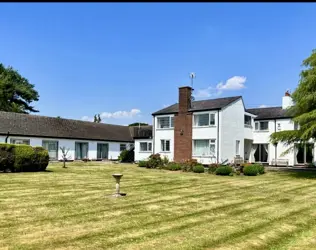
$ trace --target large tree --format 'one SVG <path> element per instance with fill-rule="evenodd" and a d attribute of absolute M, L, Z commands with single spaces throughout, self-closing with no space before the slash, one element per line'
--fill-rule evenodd
<path fill-rule="evenodd" d="M 15 70 L 11 67 L 6 67 L 0 63 L 0 110 L 5 111 L 21 113 L 38 112 L 38 110 L 35 110 L 31 103 L 39 100 L 39 96 L 38 92 L 34 89 L 34 85 L 29 83 L 27 79 L 23 77 Z"/>
<path fill-rule="evenodd" d="M 276 132 L 271 135 L 271 141 L 274 143 L 282 142 L 288 145 L 293 146 L 289 149 L 293 148 L 295 142 L 301 143 L 305 143 L 311 139 L 316 139 L 316 50 L 313 50 L 311 56 L 303 61 L 303 65 L 305 68 L 301 71 L 299 85 L 295 90 L 292 95 L 294 105 L 287 110 L 288 114 L 293 116 L 293 121 L 299 125 L 297 130 L 284 131 Z"/>

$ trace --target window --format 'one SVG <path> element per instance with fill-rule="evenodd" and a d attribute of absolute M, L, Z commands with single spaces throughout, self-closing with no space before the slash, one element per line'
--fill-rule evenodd
<path fill-rule="evenodd" d="M 258 131 L 268 131 L 268 121 L 263 121 L 265 122 L 255 122 L 255 130 Z"/>
<path fill-rule="evenodd" d="M 279 122 L 277 125 L 277 129 L 280 130 L 281 130 L 281 124 Z"/>
<path fill-rule="evenodd" d="M 108 159 L 108 144 L 104 143 L 97 143 L 97 159 Z"/>
<path fill-rule="evenodd" d="M 28 139 L 15 139 L 11 138 L 10 140 L 11 144 L 23 144 L 30 145 L 30 140 Z"/>
<path fill-rule="evenodd" d="M 240 155 L 240 140 L 236 140 L 236 155 Z"/>
<path fill-rule="evenodd" d="M 215 125 L 215 114 L 213 113 L 206 113 L 204 114 L 198 114 L 194 115 L 194 126 L 197 127 L 206 126 Z"/>
<path fill-rule="evenodd" d="M 152 143 L 150 142 L 140 142 L 140 151 L 143 152 L 151 151 L 152 149 Z"/>
<path fill-rule="evenodd" d="M 133 149 L 134 148 L 134 144 L 132 143 L 129 144 L 129 149 Z"/>
<path fill-rule="evenodd" d="M 120 151 L 126 150 L 126 144 L 120 144 Z"/>
<path fill-rule="evenodd" d="M 170 150 L 170 140 L 161 140 L 161 151 L 164 152 L 169 152 Z"/>
<path fill-rule="evenodd" d="M 173 128 L 174 126 L 174 117 L 172 116 L 165 116 L 163 117 L 158 117 L 157 120 L 158 125 L 157 127 L 161 129 L 168 128 Z"/>
<path fill-rule="evenodd" d="M 75 142 L 75 159 L 84 159 L 88 158 L 88 143 Z"/>
<path fill-rule="evenodd" d="M 201 139 L 203 140 L 193 140 L 193 155 L 198 156 L 206 156 L 215 155 L 215 139 L 210 140 L 206 139 Z"/>
<path fill-rule="evenodd" d="M 244 118 L 244 124 L 247 126 L 251 126 L 252 125 L 251 122 L 251 116 L 245 115 Z"/>
<path fill-rule="evenodd" d="M 58 158 L 58 141 L 54 141 L 44 140 L 42 142 L 43 149 L 44 148 L 48 151 L 49 155 L 49 158 L 53 160 L 59 159 Z"/>
<path fill-rule="evenodd" d="M 298 130 L 299 128 L 299 124 L 296 122 L 294 122 L 294 130 Z"/>

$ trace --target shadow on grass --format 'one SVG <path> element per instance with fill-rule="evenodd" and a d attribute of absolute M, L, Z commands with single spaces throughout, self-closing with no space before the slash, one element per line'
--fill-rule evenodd
<path fill-rule="evenodd" d="M 291 171 L 285 171 L 283 172 L 287 174 L 287 175 L 292 177 L 295 178 L 314 179 L 316 180 L 316 172 L 314 171 L 307 170 L 301 171 L 289 170 Z"/>

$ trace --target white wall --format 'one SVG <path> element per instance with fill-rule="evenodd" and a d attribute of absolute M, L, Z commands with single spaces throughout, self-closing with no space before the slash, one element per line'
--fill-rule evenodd
<path fill-rule="evenodd" d="M 221 152 L 220 157 L 220 161 L 227 160 L 232 161 L 236 155 L 236 140 L 240 140 L 240 148 L 239 152 L 241 157 L 244 157 L 244 116 L 245 112 L 244 109 L 244 105 L 242 99 L 238 99 L 238 100 L 230 104 L 222 109 L 222 114 L 220 122 L 221 133 L 220 134 L 220 140 L 221 144 L 220 151 Z"/>
<path fill-rule="evenodd" d="M 289 165 L 294 165 L 294 152 L 290 152 L 289 154 L 282 156 L 281 156 L 284 151 L 288 149 L 289 148 L 282 143 L 277 144 L 277 152 L 275 152 L 275 146 L 271 143 L 270 142 L 270 135 L 275 132 L 275 120 L 268 120 L 269 124 L 268 126 L 269 130 L 267 131 L 255 131 L 253 128 L 253 139 L 254 137 L 253 143 L 256 144 L 262 144 L 267 143 L 269 144 L 268 148 L 268 161 L 270 165 L 272 161 L 275 157 L 275 153 L 277 153 L 277 159 L 288 159 L 289 161 Z M 290 119 L 276 119 L 276 132 L 287 130 L 294 130 L 294 122 Z M 277 128 L 279 128 L 278 124 L 280 124 L 280 130 Z M 255 159 L 251 159 L 252 162 Z"/>
<path fill-rule="evenodd" d="M 198 162 L 202 164 L 207 164 L 216 163 L 217 161 L 217 143 L 218 137 L 217 139 L 218 119 L 218 111 L 203 111 L 199 112 L 193 112 L 192 119 L 192 126 L 193 124 L 192 131 L 192 140 L 203 139 L 209 139 L 207 140 L 215 139 L 215 155 L 213 156 L 198 156 L 194 155 L 194 144 L 192 144 L 192 157 L 193 159 L 197 159 Z M 209 114 L 214 112 L 215 116 L 215 125 L 199 127 L 195 127 L 194 124 L 194 115 L 201 114 L 205 114 L 205 113 Z"/>
<path fill-rule="evenodd" d="M 147 152 L 142 152 L 140 149 L 140 143 L 143 142 L 148 142 L 146 143 L 150 142 L 153 143 L 153 140 L 151 139 L 136 139 L 135 142 L 135 148 L 134 153 L 135 151 L 135 158 L 134 156 L 135 161 L 139 161 L 148 159 L 151 154 L 152 154 L 152 150 Z"/>
<path fill-rule="evenodd" d="M 167 156 L 170 161 L 173 161 L 174 155 L 174 128 L 161 129 L 157 128 L 157 118 L 167 116 L 165 115 L 154 116 L 154 124 L 155 126 L 153 127 L 154 133 L 154 146 L 153 144 L 154 150 L 154 154 L 158 153 L 162 156 L 161 157 Z M 161 152 L 161 140 L 170 140 L 170 152 Z M 174 115 L 169 115 L 172 116 Z"/>
<path fill-rule="evenodd" d="M 114 160 L 118 159 L 119 153 L 120 155 L 120 144 L 126 144 L 128 149 L 128 147 L 130 143 L 124 142 L 114 142 L 102 141 L 80 140 L 59 139 L 51 138 L 46 138 L 18 136 L 10 136 L 8 140 L 9 143 L 11 139 L 11 138 L 24 139 L 29 139 L 30 141 L 30 145 L 33 146 L 42 146 L 42 141 L 45 140 L 49 140 L 58 141 L 58 145 L 59 149 L 58 154 L 58 159 L 61 159 L 62 153 L 60 149 L 60 147 L 64 147 L 69 148 L 69 152 L 68 153 L 69 159 L 74 160 L 75 158 L 75 142 L 88 142 L 88 158 L 91 159 L 96 159 L 97 157 L 97 143 L 107 143 L 109 146 L 108 159 L 112 159 Z M 4 142 L 5 140 L 5 136 L 0 136 L 0 142 Z"/>

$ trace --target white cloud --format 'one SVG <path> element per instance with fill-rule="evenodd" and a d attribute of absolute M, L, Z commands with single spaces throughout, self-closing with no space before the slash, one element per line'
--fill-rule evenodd
<path fill-rule="evenodd" d="M 81 120 L 86 121 L 93 121 L 94 119 L 94 118 L 86 116 L 83 116 L 81 119 Z"/>
<path fill-rule="evenodd" d="M 127 118 L 140 117 L 140 115 L 141 111 L 138 109 L 132 109 L 129 111 L 117 111 L 112 113 L 110 112 L 103 112 L 99 115 L 104 123 L 105 119 L 114 119 Z M 82 120 L 87 121 L 94 121 L 94 117 L 84 116 L 80 119 Z"/>
<path fill-rule="evenodd" d="M 138 109 L 131 109 L 131 111 L 117 111 L 113 113 L 108 112 L 104 112 L 100 114 L 100 117 L 103 118 L 128 118 L 137 116 L 137 115 L 142 112 Z"/>
<path fill-rule="evenodd" d="M 197 90 L 197 92 L 193 95 L 198 98 L 212 97 L 221 95 L 224 92 L 222 91 L 233 90 L 237 90 L 245 88 L 246 77 L 242 76 L 234 76 L 230 78 L 229 78 L 225 83 L 221 82 L 217 84 L 215 88 L 211 86 L 207 87 L 209 88 L 203 89 Z"/>
<path fill-rule="evenodd" d="M 265 108 L 269 106 L 266 105 L 260 105 L 259 108 Z"/>
<path fill-rule="evenodd" d="M 244 82 L 245 83 L 246 81 L 246 77 L 242 76 L 235 76 L 230 78 L 224 83 L 220 82 L 222 83 L 217 84 L 216 89 L 221 90 L 237 90 L 245 88 Z"/>

